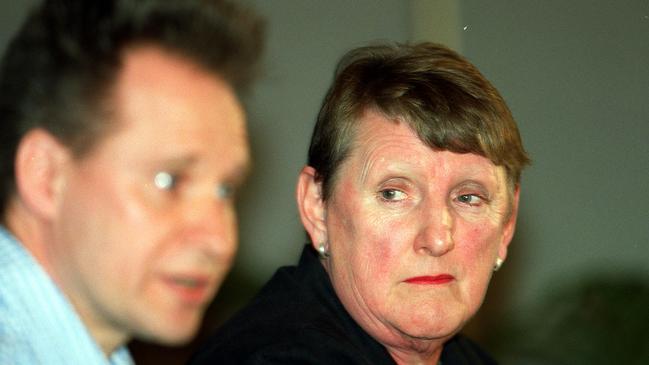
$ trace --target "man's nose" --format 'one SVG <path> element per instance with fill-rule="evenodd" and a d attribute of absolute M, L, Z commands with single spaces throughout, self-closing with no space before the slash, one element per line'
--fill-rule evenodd
<path fill-rule="evenodd" d="M 427 207 L 426 211 L 422 213 L 422 219 L 420 229 L 414 243 L 415 252 L 433 256 L 441 256 L 454 249 L 453 232 L 453 219 L 448 207 L 441 204 L 439 205 Z"/>
<path fill-rule="evenodd" d="M 209 254 L 216 255 L 228 254 L 233 250 L 236 243 L 236 216 L 232 202 L 228 200 L 220 199 L 216 198 L 213 196 L 197 196 L 187 200 L 182 211 L 182 217 L 178 217 L 183 220 L 188 237 L 190 241 L 202 246 Z"/>

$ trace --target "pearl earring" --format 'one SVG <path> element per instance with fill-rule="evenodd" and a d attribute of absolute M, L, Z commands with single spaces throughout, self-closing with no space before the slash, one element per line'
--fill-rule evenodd
<path fill-rule="evenodd" d="M 495 272 L 499 270 L 503 264 L 504 262 L 504 260 L 499 257 L 498 257 L 495 262 L 495 264 L 493 270 Z"/>
<path fill-rule="evenodd" d="M 319 255 L 321 259 L 326 259 L 329 257 L 329 253 L 326 246 L 326 243 L 323 242 L 319 244 L 317 250 Z"/>

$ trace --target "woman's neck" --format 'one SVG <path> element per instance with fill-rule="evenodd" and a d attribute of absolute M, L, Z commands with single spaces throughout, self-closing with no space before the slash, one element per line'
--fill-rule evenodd
<path fill-rule="evenodd" d="M 441 356 L 441 352 L 442 348 L 441 347 L 433 353 L 423 353 L 401 352 L 393 351 L 388 348 L 388 351 L 395 362 L 399 365 L 435 365 L 439 364 L 439 360 Z"/>

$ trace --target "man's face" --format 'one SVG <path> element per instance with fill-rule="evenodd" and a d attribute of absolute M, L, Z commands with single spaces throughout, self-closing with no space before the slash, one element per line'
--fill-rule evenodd
<path fill-rule="evenodd" d="M 58 209 L 52 225 L 53 240 L 51 250 L 53 275 L 95 337 L 121 335 L 126 338 L 132 336 L 165 343 L 178 343 L 188 340 L 195 334 L 207 305 L 213 297 L 231 265 L 237 244 L 236 220 L 232 192 L 240 183 L 249 165 L 249 152 L 243 112 L 233 92 L 226 83 L 183 59 L 150 47 L 134 49 L 127 53 L 113 92 L 115 127 L 88 155 L 79 160 L 70 159 L 65 166 L 57 202 Z"/>

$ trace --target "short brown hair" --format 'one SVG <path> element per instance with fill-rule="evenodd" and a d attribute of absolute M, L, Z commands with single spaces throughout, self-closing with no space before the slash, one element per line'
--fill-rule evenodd
<path fill-rule="evenodd" d="M 391 44 L 370 46 L 354 49 L 344 56 L 336 69 L 334 81 L 325 98 L 314 129 L 308 155 L 308 164 L 317 171 L 317 178 L 323 185 L 323 199 L 330 197 L 337 170 L 349 153 L 357 122 L 366 110 L 373 109 L 393 120 L 406 122 L 417 134 L 421 140 L 435 150 L 446 150 L 458 153 L 474 153 L 490 159 L 494 164 L 505 167 L 510 188 L 519 184 L 521 171 L 530 161 L 523 147 L 518 129 L 510 111 L 500 94 L 471 63 L 457 53 L 439 44 L 421 43 L 417 44 Z"/>

